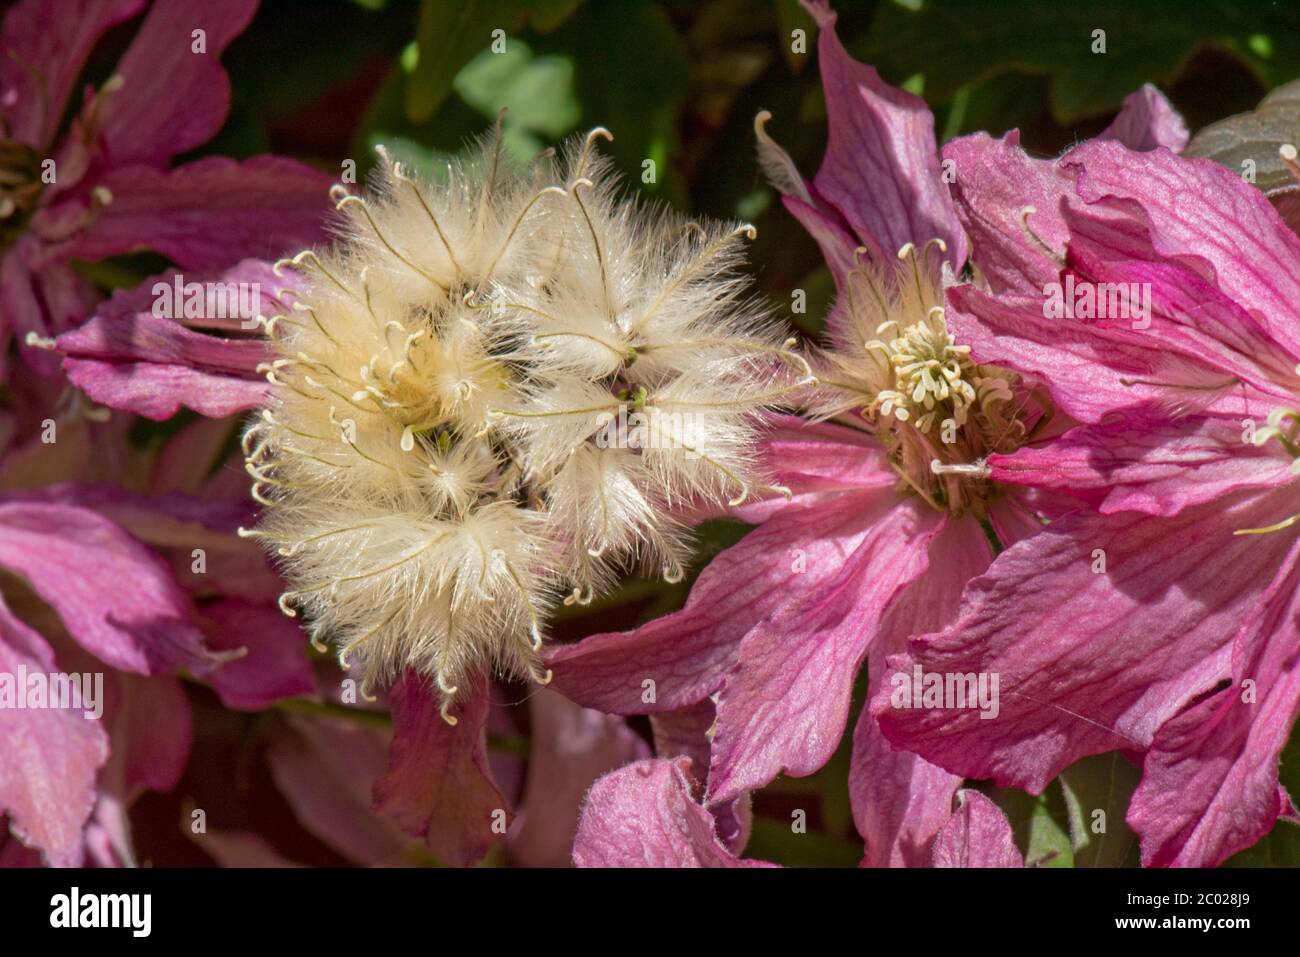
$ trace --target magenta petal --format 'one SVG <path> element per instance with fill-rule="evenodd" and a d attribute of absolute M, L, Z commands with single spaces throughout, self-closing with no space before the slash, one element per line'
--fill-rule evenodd
<path fill-rule="evenodd" d="M 1181 116 L 1154 85 L 1147 83 L 1124 99 L 1120 112 L 1115 119 L 1097 138 L 1116 140 L 1134 151 L 1147 151 L 1164 147 L 1176 153 L 1181 152 L 1189 141 L 1189 132 Z"/>
<path fill-rule="evenodd" d="M 107 363 L 66 358 L 64 368 L 69 380 L 94 400 L 112 408 L 160 421 L 170 418 L 184 405 L 205 416 L 222 418 L 266 405 L 269 395 L 268 383 L 197 371 L 181 367 L 139 363 Z"/>
<path fill-rule="evenodd" d="M 756 624 L 740 644 L 739 659 L 720 689 L 708 794 L 709 804 L 725 802 L 767 783 L 784 770 L 795 777 L 810 774 L 823 765 L 834 750 L 846 724 L 852 688 L 868 646 L 875 637 L 891 598 L 925 570 L 927 542 L 943 528 L 945 517 L 912 501 L 901 505 L 891 491 L 861 502 L 857 521 L 870 526 L 851 553 L 835 557 L 832 569 L 818 569 L 820 581 Z M 809 556 L 807 571 L 813 571 L 818 557 Z"/>
<path fill-rule="evenodd" d="M 67 255 L 90 261 L 150 248 L 170 258 L 187 270 L 213 270 L 228 267 L 247 256 L 272 261 L 322 241 L 330 178 L 293 160 L 272 156 L 257 156 L 240 162 L 216 156 L 203 158 L 167 172 L 139 165 L 112 170 L 101 182 L 114 196 L 91 228 L 73 244 Z"/>
<path fill-rule="evenodd" d="M 978 791 L 964 789 L 957 792 L 957 807 L 935 840 L 933 848 L 933 866 L 948 868 L 1017 868 L 1025 866 L 1023 857 L 1014 842 L 1011 827 L 1004 814 L 993 802 Z"/>
<path fill-rule="evenodd" d="M 200 631 L 191 624 L 189 604 L 161 559 L 115 525 L 94 512 L 71 506 L 22 502 L 0 503 L 0 565 L 25 577 L 35 592 L 58 612 L 73 639 L 102 661 L 122 670 L 152 675 L 180 667 L 197 674 L 207 673 L 224 659 L 205 648 Z"/>
<path fill-rule="evenodd" d="M 49 145 L 86 60 L 99 38 L 111 27 L 137 14 L 144 6 L 144 0 L 62 0 L 57 4 L 44 0 L 24 0 L 6 11 L 0 43 L 0 102 L 11 136 L 39 150 Z"/>
<path fill-rule="evenodd" d="M 870 707 L 890 740 L 953 772 L 1039 792 L 1063 769 L 1086 755 L 1117 749 L 1145 750 L 1163 722 L 1230 673 L 1230 641 L 1239 621 L 1273 577 L 1282 558 L 1270 536 L 1233 536 L 1235 529 L 1261 527 L 1295 511 L 1286 489 L 1267 493 L 1244 492 L 1158 520 L 1130 512 L 1102 517 L 1086 512 L 1069 515 L 1002 553 L 984 576 L 970 582 L 958 617 L 946 631 L 912 639 L 908 657 L 895 661 L 896 673 L 886 676 Z M 914 687 L 917 667 L 924 675 L 998 676 L 997 708 L 911 706 L 901 691 Z"/>
<path fill-rule="evenodd" d="M 115 71 L 125 81 L 120 91 L 109 95 L 100 115 L 105 164 L 118 168 L 135 162 L 164 166 L 172 157 L 205 143 L 219 130 L 228 112 L 230 95 L 229 80 L 218 59 L 224 48 L 248 25 L 257 7 L 257 0 L 223 0 L 218 4 L 205 0 L 173 0 L 153 4 L 140 29 Z M 195 30 L 203 30 L 204 51 L 195 50 Z"/>
<path fill-rule="evenodd" d="M 828 147 L 823 163 L 813 183 L 818 194 L 835 207 L 874 254 L 888 262 L 905 243 L 920 245 L 935 237 L 947 244 L 947 260 L 958 269 L 966 260 L 967 244 L 941 173 L 935 140 L 933 116 L 923 99 L 884 83 L 874 68 L 854 61 L 840 43 L 835 30 L 836 15 L 823 3 L 808 6 L 819 22 L 819 61 L 828 114 Z"/>
<path fill-rule="evenodd" d="M 590 787 L 605 773 L 649 756 L 649 747 L 622 719 L 584 708 L 547 689 L 540 689 L 530 697 L 531 741 L 527 777 L 522 804 L 509 840 L 510 858 L 518 865 L 532 867 L 568 867 L 572 862 L 572 847 L 583 799 Z"/>
<path fill-rule="evenodd" d="M 1043 285 L 1057 280 L 1058 268 L 1043 244 L 1057 251 L 1064 247 L 1067 233 L 1059 213 L 1060 201 L 1072 185 L 1055 161 L 1030 158 L 1019 145 L 1019 131 L 1013 131 L 996 141 L 983 132 L 961 137 L 944 145 L 943 160 L 952 162 L 955 176 L 952 186 L 958 216 L 972 243 L 972 261 L 994 292 L 1041 296 Z M 1021 216 L 1027 206 L 1034 209 L 1027 216 L 1028 229 Z"/>
<path fill-rule="evenodd" d="M 874 717 L 864 708 L 855 727 L 849 782 L 855 824 L 864 841 L 863 867 L 923 867 L 931 864 L 931 846 L 936 835 L 949 819 L 954 795 L 963 780 L 909 752 L 895 750 L 880 732 Z"/>
<path fill-rule="evenodd" d="M 1278 783 L 1279 759 L 1300 709 L 1300 550 L 1292 547 L 1286 566 L 1253 610 L 1234 648 L 1234 680 L 1232 686 L 1196 704 L 1161 727 L 1144 762 L 1142 779 L 1129 808 L 1128 821 L 1141 838 L 1144 865 L 1212 867 L 1261 838 L 1291 805 Z"/>
<path fill-rule="evenodd" d="M 315 691 L 314 673 L 307 657 L 305 637 L 299 623 L 286 618 L 276 605 L 256 604 L 238 600 L 221 599 L 204 605 L 201 613 L 210 646 L 216 649 L 242 655 L 207 675 L 207 679 L 228 708 L 250 711 L 260 710 L 282 699 L 312 695 Z"/>
<path fill-rule="evenodd" d="M 52 866 L 80 866 L 83 857 L 82 830 L 94 807 L 96 796 L 96 775 L 108 756 L 108 737 L 99 721 L 88 718 L 80 711 L 45 708 L 23 709 L 8 706 L 0 709 L 0 810 L 9 815 L 9 830 L 27 845 L 39 848 Z M 15 682 L 20 668 L 47 675 L 58 670 L 53 653 L 42 637 L 12 614 L 0 598 L 0 674 Z"/>
<path fill-rule="evenodd" d="M 144 677 L 123 673 L 112 676 L 118 689 L 118 699 L 113 714 L 111 767 L 121 776 L 114 791 L 128 804 L 144 790 L 167 792 L 177 785 L 188 763 L 193 741 L 191 710 L 182 682 L 170 676 Z"/>
<path fill-rule="evenodd" d="M 578 703 L 610 713 L 635 714 L 671 711 L 696 703 L 715 691 L 736 658 L 741 639 L 760 621 L 779 609 L 797 604 L 801 597 L 835 574 L 844 558 L 854 552 L 867 532 L 873 507 L 888 493 L 869 491 L 841 494 L 821 508 L 786 508 L 714 558 L 699 576 L 683 609 L 656 619 L 630 632 L 597 634 L 574 644 L 550 648 L 546 662 L 553 671 L 553 687 Z"/>
<path fill-rule="evenodd" d="M 654 759 L 639 761 L 603 777 L 592 787 L 583 810 L 573 848 L 573 862 L 580 867 L 767 867 L 767 862 L 739 859 L 723 846 L 715 834 L 713 816 L 692 797 L 693 784 L 689 776 L 690 759 L 680 758 L 673 760 Z"/>
<path fill-rule="evenodd" d="M 1196 418 L 1175 421 L 1137 414 L 1120 414 L 1099 425 L 1078 426 L 1042 447 L 1026 446 L 1011 454 L 990 456 L 989 463 L 994 481 L 1051 489 L 1073 494 L 1098 493 L 1097 507 L 1104 513 L 1134 511 L 1171 516 L 1187 506 L 1206 503 L 1240 489 L 1273 487 L 1290 480 L 1290 460 L 1274 448 L 1244 443 L 1240 424 L 1232 420 Z"/>
<path fill-rule="evenodd" d="M 471 688 L 462 688 L 453 712 L 459 723 L 452 727 L 442 717 L 429 680 L 408 671 L 394 684 L 389 694 L 394 727 L 386 774 L 374 784 L 374 809 L 392 818 L 405 832 L 422 837 L 438 860 L 446 865 L 469 866 L 483 857 L 500 838 L 511 812 L 489 770 L 485 731 L 490 701 L 488 680 L 480 677 Z"/>

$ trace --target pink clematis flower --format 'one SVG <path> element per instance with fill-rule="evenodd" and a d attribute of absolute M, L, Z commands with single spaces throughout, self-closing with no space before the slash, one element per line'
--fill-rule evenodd
<path fill-rule="evenodd" d="M 1300 242 L 1260 192 L 1210 161 L 1182 159 L 1164 149 L 1139 154 L 1109 143 L 1084 144 L 1057 161 L 1030 160 L 1011 139 L 970 138 L 950 147 L 959 168 L 959 210 L 967 223 L 1003 224 L 1027 216 L 1027 230 L 1006 232 L 1002 255 L 985 270 L 997 295 L 968 286 L 950 290 L 951 321 L 982 361 L 1001 361 L 1042 376 L 1059 406 L 1081 424 L 1051 444 L 988 457 L 992 479 L 1073 494 L 1086 506 L 1001 554 L 985 575 L 970 582 L 955 622 L 911 641 L 897 669 L 1000 672 L 1003 702 L 997 721 L 981 722 L 951 709 L 895 710 L 883 690 L 871 705 L 889 739 L 954 772 L 1040 792 L 1061 769 L 1087 754 L 1123 749 L 1142 762 L 1142 779 L 1127 812 L 1147 865 L 1213 866 L 1256 841 L 1294 807 L 1278 780 L 1279 757 L 1300 707 L 1300 562 L 1295 536 L 1300 374 Z M 1104 311 L 1093 318 L 1048 317 L 1042 283 L 1135 290 L 1149 307 L 1137 316 Z"/>
<path fill-rule="evenodd" d="M 551 654 L 556 687 L 584 704 L 617 713 L 664 713 L 712 697 L 718 702 L 705 802 L 720 807 L 782 773 L 809 775 L 827 761 L 845 728 L 854 684 L 864 659 L 873 681 L 884 674 L 886 657 L 902 649 L 908 635 L 941 627 L 956 610 L 963 585 L 986 569 L 993 557 L 990 534 L 1005 546 L 1041 531 L 1043 521 L 1076 507 L 1053 488 L 1024 490 L 990 480 L 978 460 L 1050 436 L 1048 406 L 1032 378 L 973 362 L 945 322 L 944 292 L 968 258 L 970 234 L 977 264 L 991 228 L 959 222 L 934 143 L 932 116 L 921 99 L 884 84 L 874 70 L 850 59 L 834 33 L 835 16 L 824 3 L 807 3 L 821 25 L 819 56 L 829 118 L 828 152 L 816 179 L 807 183 L 758 124 L 764 167 L 785 194 L 785 205 L 819 242 L 840 294 L 828 322 L 832 347 L 814 367 L 828 394 L 812 404 L 835 421 L 777 420 L 764 445 L 770 468 L 793 495 L 738 511 L 759 526 L 700 575 L 685 608 L 629 633 L 597 635 Z M 856 824 L 865 841 L 867 866 L 932 864 L 935 838 L 947 824 L 961 777 L 889 744 L 865 711 L 854 732 L 850 785 Z M 1154 88 L 1130 96 L 1124 115 L 1105 135 L 1144 143 L 1176 135 L 1180 125 Z M 991 245 L 993 266 L 1004 247 Z"/>
<path fill-rule="evenodd" d="M 5 176 L 0 198 L 0 363 L 4 363 L 11 337 L 17 336 L 28 361 L 44 372 L 53 372 L 57 361 L 45 351 L 30 348 L 84 320 L 98 298 L 94 288 L 71 265 L 150 248 L 190 271 L 223 269 L 248 256 L 271 258 L 319 237 L 329 179 L 297 162 L 276 156 L 258 156 L 242 161 L 209 156 L 171 169 L 172 158 L 201 145 L 217 133 L 229 109 L 229 81 L 217 58 L 254 16 L 256 0 L 207 3 L 196 0 L 161 0 L 151 5 L 114 74 L 73 115 L 67 136 L 56 141 L 66 106 L 91 49 L 106 31 L 141 14 L 146 0 L 22 0 L 6 12 L 0 39 L 0 161 Z"/>

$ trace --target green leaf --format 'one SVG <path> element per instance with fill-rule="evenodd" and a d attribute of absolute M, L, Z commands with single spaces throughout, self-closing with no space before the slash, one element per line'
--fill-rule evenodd
<path fill-rule="evenodd" d="M 565 57 L 552 55 L 536 56 L 521 40 L 511 40 L 502 54 L 483 51 L 458 73 L 452 85 L 464 101 L 479 111 L 489 120 L 494 119 L 503 108 L 507 109 L 505 125 L 555 139 L 573 130 L 581 118 L 581 110 L 573 90 L 574 68 L 572 61 Z"/>
<path fill-rule="evenodd" d="M 1266 86 L 1300 72 L 1300 41 L 1289 6 L 1230 0 L 1200 6 L 1191 17 L 1183 0 L 1099 0 L 1085 4 L 1049 4 L 1036 0 L 928 0 L 915 12 L 895 3 L 881 3 L 866 40 L 849 48 L 896 84 L 918 72 L 924 72 L 927 98 L 941 103 L 966 84 L 1009 71 L 1050 76 L 1049 99 L 1056 120 L 1067 124 L 1116 109 L 1123 97 L 1145 82 L 1169 83 L 1198 49 L 1211 45 L 1241 60 Z M 1105 52 L 1094 52 L 1098 30 L 1104 31 Z"/>
<path fill-rule="evenodd" d="M 1140 777 L 1140 771 L 1116 752 L 1084 758 L 1064 771 L 1059 777 L 1069 817 L 1069 826 L 1075 866 L 1084 867 L 1120 867 L 1128 859 L 1137 836 L 1127 826 L 1125 818 L 1129 801 Z"/>
<path fill-rule="evenodd" d="M 1007 788 L 994 791 L 989 797 L 1005 812 L 1011 825 L 1016 845 L 1022 852 L 1027 866 L 1046 867 L 1070 867 L 1073 863 L 1073 854 L 1067 827 L 1068 815 L 1063 797 L 1057 788 L 1051 788 L 1042 795 L 1036 797 L 1017 789 Z"/>
<path fill-rule="evenodd" d="M 1266 195 L 1293 229 L 1300 227 L 1300 184 L 1280 158 L 1279 149 L 1283 144 L 1300 145 L 1300 79 L 1271 90 L 1254 111 L 1235 115 L 1209 125 L 1199 131 L 1186 148 L 1185 155 L 1212 159 L 1240 176 L 1253 172 L 1253 181 Z"/>
<path fill-rule="evenodd" d="M 418 60 L 406 88 L 406 113 L 411 122 L 420 123 L 432 117 L 451 90 L 454 78 L 461 68 L 492 43 L 494 30 L 504 30 L 508 34 L 522 26 L 526 8 L 524 0 L 423 0 L 417 32 Z"/>

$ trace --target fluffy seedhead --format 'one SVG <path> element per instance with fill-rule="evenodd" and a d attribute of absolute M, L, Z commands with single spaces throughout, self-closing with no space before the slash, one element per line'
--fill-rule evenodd
<path fill-rule="evenodd" d="M 387 682 L 406 667 L 430 676 L 442 693 L 444 718 L 459 687 L 488 667 L 544 683 L 550 679 L 539 658 L 547 612 L 558 602 L 586 602 L 635 565 L 678 580 L 689 557 L 688 536 L 681 515 L 742 501 L 762 485 L 752 454 L 761 412 L 811 381 L 810 369 L 749 297 L 739 271 L 749 227 L 696 222 L 621 196 L 609 164 L 595 149 L 603 128 L 524 169 L 506 160 L 498 133 L 431 182 L 420 181 L 383 154 L 369 197 L 354 196 L 336 186 L 341 238 L 330 251 L 305 252 L 280 265 L 301 271 L 305 284 L 291 312 L 269 323 L 280 356 L 265 369 L 274 397 L 245 433 L 247 464 L 264 517 L 255 532 L 279 555 L 290 589 L 280 601 L 287 614 L 303 613 L 314 643 L 335 642 L 343 664 L 360 663 L 368 686 Z"/>

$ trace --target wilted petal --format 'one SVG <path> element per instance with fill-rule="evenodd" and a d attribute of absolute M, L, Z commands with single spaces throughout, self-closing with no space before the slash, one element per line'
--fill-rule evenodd
<path fill-rule="evenodd" d="M 1119 749 L 1145 750 L 1163 722 L 1230 673 L 1230 641 L 1239 621 L 1273 577 L 1283 557 L 1265 536 L 1235 536 L 1233 530 L 1265 526 L 1294 511 L 1285 490 L 1268 493 L 1243 492 L 1160 520 L 1134 513 L 1104 516 L 1084 512 L 1071 514 L 1002 553 L 984 576 L 970 582 L 958 618 L 946 631 L 913 639 L 909 655 L 894 662 L 899 674 L 888 676 L 870 706 L 888 739 L 955 773 L 1039 792 L 1064 768 L 1086 755 Z M 915 666 L 946 681 L 949 675 L 999 676 L 996 710 L 970 707 L 894 707 L 890 697 L 911 687 Z"/>
<path fill-rule="evenodd" d="M 0 565 L 23 576 L 39 596 L 57 611 L 71 635 L 81 646 L 114 668 L 153 675 L 179 667 L 202 675 L 224 660 L 204 647 L 201 634 L 191 622 L 188 602 L 175 584 L 164 561 L 108 520 L 84 508 L 12 500 L 0 504 Z"/>
<path fill-rule="evenodd" d="M 469 866 L 484 856 L 499 839 L 504 830 L 494 830 L 494 824 L 508 822 L 509 810 L 489 770 L 484 729 L 490 702 L 488 680 L 481 677 L 473 687 L 460 689 L 453 712 L 459 723 L 452 727 L 440 716 L 439 705 L 427 679 L 408 671 L 392 687 L 389 696 L 393 717 L 393 735 L 387 771 L 374 785 L 374 805 L 376 812 L 389 816 L 408 833 L 424 838 L 432 853 L 445 865 Z"/>
<path fill-rule="evenodd" d="M 1254 607 L 1234 647 L 1233 684 L 1174 717 L 1159 730 L 1144 763 L 1142 779 L 1129 807 L 1128 821 L 1141 838 L 1144 865 L 1212 867 L 1261 838 L 1290 804 L 1278 781 L 1279 760 L 1300 709 L 1300 549 L 1292 548 L 1285 568 Z"/>
<path fill-rule="evenodd" d="M 1154 85 L 1148 83 L 1126 97 L 1116 118 L 1097 138 L 1115 140 L 1132 150 L 1147 151 L 1164 147 L 1176 153 L 1181 152 L 1189 140 L 1189 133 L 1182 117 Z"/>
<path fill-rule="evenodd" d="M 83 857 L 82 830 L 95 804 L 96 774 L 108 755 L 108 738 L 99 720 L 88 720 L 81 711 L 49 708 L 26 709 L 7 706 L 0 709 L 0 810 L 9 815 L 9 830 L 29 846 L 38 847 L 53 866 L 79 866 Z M 58 670 L 53 654 L 43 638 L 17 618 L 0 599 L 0 673 L 16 683 L 20 668 L 47 675 Z M 25 694 L 25 688 L 15 688 L 17 695 Z"/>
<path fill-rule="evenodd" d="M 509 840 L 511 859 L 519 865 L 533 867 L 563 867 L 571 864 L 573 841 L 584 796 L 595 781 L 604 774 L 628 763 L 650 757 L 648 745 L 621 719 L 578 706 L 550 689 L 540 689 L 530 697 L 531 739 L 526 786 L 520 810 Z"/>
<path fill-rule="evenodd" d="M 964 789 L 957 792 L 958 806 L 935 840 L 933 848 L 933 866 L 949 868 L 1018 868 L 1024 866 L 1023 856 L 1014 844 L 1011 827 L 1002 811 L 990 800 L 978 791 Z"/>
<path fill-rule="evenodd" d="M 715 834 L 713 815 L 693 798 L 689 758 L 670 760 L 655 759 L 639 761 L 605 776 L 592 787 L 580 820 L 573 849 L 573 862 L 580 867 L 736 867 L 773 866 L 766 862 L 739 859 L 722 845 Z"/>

